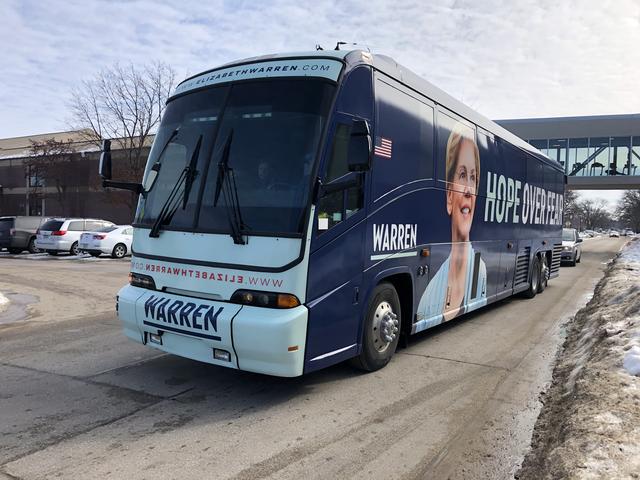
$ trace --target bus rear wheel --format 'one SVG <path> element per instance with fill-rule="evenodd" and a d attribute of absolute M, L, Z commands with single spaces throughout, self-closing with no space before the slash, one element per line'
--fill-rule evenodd
<path fill-rule="evenodd" d="M 547 287 L 550 273 L 548 263 L 547 257 L 545 253 L 541 254 L 540 271 L 540 276 L 539 280 L 538 293 L 542 293 Z"/>
<path fill-rule="evenodd" d="M 393 285 L 385 282 L 376 286 L 372 294 L 367 310 L 364 327 L 362 351 L 359 356 L 352 360 L 353 365 L 365 371 L 375 371 L 387 365 L 394 354 L 399 340 L 401 325 L 401 313 L 399 297 Z"/>
<path fill-rule="evenodd" d="M 541 270 L 539 258 L 536 256 L 533 261 L 532 264 L 531 281 L 528 289 L 523 292 L 523 295 L 527 298 L 533 298 L 538 292 Z"/>

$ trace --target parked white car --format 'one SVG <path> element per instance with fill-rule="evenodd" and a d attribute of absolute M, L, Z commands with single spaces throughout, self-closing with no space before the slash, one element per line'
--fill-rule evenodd
<path fill-rule="evenodd" d="M 122 258 L 126 255 L 131 253 L 131 248 L 133 231 L 133 227 L 129 225 L 119 226 L 114 225 L 92 232 L 83 233 L 80 238 L 79 247 L 80 251 L 89 253 L 93 256 L 97 257 L 104 253 L 110 255 L 114 258 Z"/>
<path fill-rule="evenodd" d="M 67 252 L 73 255 L 78 255 L 79 251 L 78 245 L 82 232 L 94 231 L 111 226 L 116 226 L 111 222 L 98 219 L 68 218 L 55 218 L 47 221 L 41 225 L 37 232 L 36 247 L 47 252 L 51 255 L 56 255 L 62 252 Z"/>

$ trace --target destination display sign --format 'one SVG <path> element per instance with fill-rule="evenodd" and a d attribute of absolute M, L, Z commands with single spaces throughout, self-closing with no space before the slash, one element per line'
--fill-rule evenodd
<path fill-rule="evenodd" d="M 328 59 L 320 59 L 308 58 L 300 59 L 266 61 L 225 68 L 206 73 L 185 81 L 178 85 L 174 91 L 174 95 L 183 93 L 195 89 L 222 83 L 251 79 L 275 77 L 290 77 L 309 76 L 327 78 L 336 82 L 343 66 L 340 61 Z"/>

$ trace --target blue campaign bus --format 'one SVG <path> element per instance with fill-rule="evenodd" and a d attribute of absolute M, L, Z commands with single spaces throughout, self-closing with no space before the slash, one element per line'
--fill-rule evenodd
<path fill-rule="evenodd" d="M 261 56 L 228 64 L 182 81 L 169 99 L 140 185 L 111 182 L 111 156 L 106 144 L 100 169 L 106 186 L 125 188 L 141 193 L 135 218 L 130 283 L 118 292 L 117 309 L 127 337 L 166 352 L 217 365 L 278 376 L 299 376 L 348 359 L 367 371 L 379 369 L 391 360 L 400 339 L 517 293 L 532 297 L 546 288 L 548 280 L 558 275 L 561 249 L 564 177 L 562 168 L 526 143 L 387 57 L 357 50 Z"/>

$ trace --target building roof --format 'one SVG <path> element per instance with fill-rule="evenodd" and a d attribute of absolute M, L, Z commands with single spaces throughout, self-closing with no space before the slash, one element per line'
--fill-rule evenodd
<path fill-rule="evenodd" d="M 96 145 L 87 141 L 81 130 L 49 133 L 9 138 L 0 139 L 0 159 L 17 158 L 22 158 L 32 156 L 31 149 L 34 142 L 43 142 L 52 139 L 61 142 L 66 142 L 71 141 L 75 149 L 79 151 L 98 151 L 99 149 Z"/>
<path fill-rule="evenodd" d="M 510 119 L 496 120 L 497 123 L 525 139 L 570 138 L 593 137 L 640 136 L 640 113 L 636 114 L 580 116 Z"/>
<path fill-rule="evenodd" d="M 88 136 L 83 130 L 71 130 L 73 131 L 58 132 L 25 136 L 0 139 L 0 159 L 23 158 L 32 156 L 31 148 L 34 142 L 41 142 L 53 139 L 60 142 L 66 142 L 70 141 L 75 151 L 80 152 L 98 152 L 102 149 L 92 141 L 87 140 Z M 145 142 L 147 146 L 151 146 L 154 136 L 152 133 L 147 138 Z M 112 141 L 112 149 L 116 150 L 121 143 Z"/>

